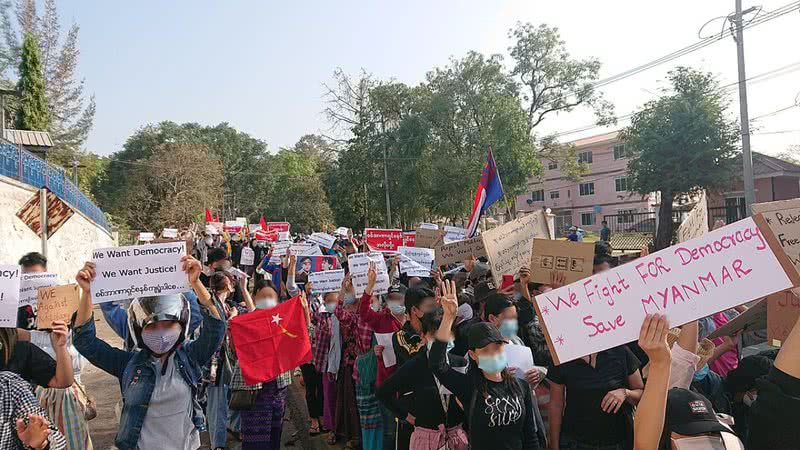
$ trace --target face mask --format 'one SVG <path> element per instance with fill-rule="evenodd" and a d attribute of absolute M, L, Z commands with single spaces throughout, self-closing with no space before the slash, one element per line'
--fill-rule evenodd
<path fill-rule="evenodd" d="M 356 300 L 355 295 L 352 293 L 346 293 L 344 297 L 344 303 L 348 305 L 354 304 Z"/>
<path fill-rule="evenodd" d="M 749 407 L 756 401 L 758 394 L 756 393 L 750 392 L 746 392 L 743 397 L 742 401 L 745 405 Z"/>
<path fill-rule="evenodd" d="M 326 303 L 324 306 L 326 312 L 328 313 L 332 313 L 335 311 L 337 304 L 336 302 L 332 302 L 330 303 Z"/>
<path fill-rule="evenodd" d="M 516 336 L 518 329 L 518 321 L 515 319 L 506 319 L 501 322 L 499 329 L 500 332 L 503 337 L 508 338 Z"/>
<path fill-rule="evenodd" d="M 373 304 L 372 303 L 371 308 L 374 312 L 377 312 L 381 310 L 381 305 L 379 304 Z"/>
<path fill-rule="evenodd" d="M 492 356 L 478 356 L 478 366 L 483 372 L 490 373 L 499 373 L 507 367 L 507 359 L 505 354 L 506 353 L 502 352 Z"/>
<path fill-rule="evenodd" d="M 699 370 L 694 373 L 693 377 L 694 381 L 700 381 L 704 379 L 707 375 L 710 370 L 708 365 L 706 364 Z"/>
<path fill-rule="evenodd" d="M 165 330 L 159 330 L 159 329 L 150 331 L 144 330 L 142 333 L 142 340 L 145 346 L 158 356 L 166 353 L 174 347 L 180 336 L 181 332 L 180 327 L 173 327 Z"/>
<path fill-rule="evenodd" d="M 277 299 L 273 297 L 269 297 L 262 300 L 256 301 L 255 303 L 256 309 L 270 309 L 278 305 Z"/>
<path fill-rule="evenodd" d="M 205 238 L 205 244 L 208 245 L 212 245 L 213 243 L 213 238 L 209 237 Z"/>
<path fill-rule="evenodd" d="M 398 315 L 404 313 L 406 309 L 403 303 L 401 302 L 387 302 L 387 304 L 389 308 L 392 313 Z"/>

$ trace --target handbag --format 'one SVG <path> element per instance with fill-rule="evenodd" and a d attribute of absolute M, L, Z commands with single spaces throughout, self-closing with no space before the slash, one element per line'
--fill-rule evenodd
<path fill-rule="evenodd" d="M 260 388 L 259 390 L 233 390 L 231 396 L 229 403 L 229 409 L 237 411 L 243 411 L 252 409 L 255 405 L 257 397 L 260 392 Z"/>

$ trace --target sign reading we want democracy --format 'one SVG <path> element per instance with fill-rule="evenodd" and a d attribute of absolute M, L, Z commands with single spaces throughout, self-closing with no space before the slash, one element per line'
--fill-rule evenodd
<path fill-rule="evenodd" d="M 554 361 L 558 364 L 636 340 L 646 314 L 665 314 L 672 328 L 691 321 L 800 284 L 800 279 L 768 229 L 758 227 L 751 217 L 701 236 L 638 259 L 618 267 L 537 296 L 534 303 L 545 330 Z"/>

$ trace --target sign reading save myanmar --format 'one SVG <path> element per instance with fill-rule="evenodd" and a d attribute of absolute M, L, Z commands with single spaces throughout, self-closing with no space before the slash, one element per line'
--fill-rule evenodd
<path fill-rule="evenodd" d="M 554 360 L 558 364 L 636 340 L 646 314 L 664 313 L 673 327 L 791 287 L 800 282 L 800 278 L 783 255 L 775 256 L 778 245 L 774 237 L 758 227 L 752 218 L 747 218 L 694 239 L 668 248 L 607 271 L 535 297 L 535 306 L 544 326 Z"/>
<path fill-rule="evenodd" d="M 364 230 L 365 241 L 371 250 L 383 252 L 395 252 L 399 247 L 403 245 L 403 231 L 399 229 L 378 229 L 368 228 Z"/>

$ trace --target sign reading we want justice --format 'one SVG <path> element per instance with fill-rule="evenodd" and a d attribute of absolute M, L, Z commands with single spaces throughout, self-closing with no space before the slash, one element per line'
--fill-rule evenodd
<path fill-rule="evenodd" d="M 796 285 L 800 280 L 770 232 L 759 228 L 751 217 L 683 243 L 676 245 L 602 273 L 540 295 L 535 298 L 535 306 L 544 326 L 554 360 L 558 364 L 636 340 L 646 314 L 660 313 L 666 315 L 671 326 L 677 326 Z"/>

